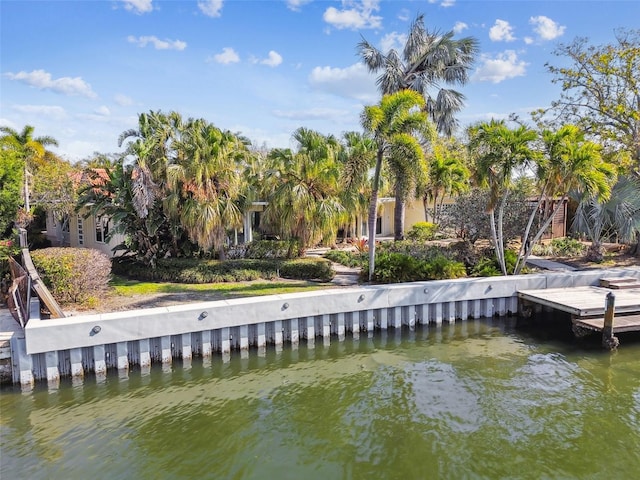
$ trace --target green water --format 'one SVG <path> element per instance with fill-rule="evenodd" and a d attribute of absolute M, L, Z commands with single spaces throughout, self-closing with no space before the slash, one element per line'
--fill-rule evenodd
<path fill-rule="evenodd" d="M 154 368 L 144 375 L 134 370 L 122 379 L 116 373 L 104 379 L 89 378 L 84 384 L 63 383 L 56 391 L 40 387 L 26 394 L 10 387 L 0 394 L 1 479 L 189 479 L 193 478 L 334 479 L 592 478 L 613 479 L 640 478 L 640 336 L 621 336 L 621 349 L 613 354 L 602 352 L 596 339 L 579 343 L 568 336 L 565 326 L 542 335 L 539 328 L 522 330 L 497 321 L 480 321 L 387 334 L 308 348 L 267 349 L 266 355 L 232 356 L 228 362 L 217 356 L 210 361 L 194 360 L 189 367 Z"/>

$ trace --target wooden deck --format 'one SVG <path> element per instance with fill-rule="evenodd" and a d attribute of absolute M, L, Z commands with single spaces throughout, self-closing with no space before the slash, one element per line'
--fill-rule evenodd
<path fill-rule="evenodd" d="M 640 331 L 640 288 L 629 288 L 631 282 L 614 282 L 606 288 L 593 286 L 518 291 L 518 298 L 525 304 L 538 304 L 571 314 L 571 318 L 574 325 L 583 329 L 601 332 L 604 328 L 604 318 L 606 307 L 606 295 L 612 292 L 615 296 L 613 333 Z"/>
<path fill-rule="evenodd" d="M 518 291 L 518 296 L 521 301 L 528 302 L 545 306 L 568 313 L 576 317 L 585 317 L 604 316 L 606 304 L 606 295 L 613 291 L 607 288 L 591 286 L 584 287 L 560 288 L 529 290 Z M 640 313 L 640 288 L 615 290 L 615 314 Z"/>
<path fill-rule="evenodd" d="M 636 314 L 634 315 L 622 315 L 614 317 L 613 328 L 613 334 L 618 333 L 638 331 L 640 330 L 640 315 Z M 578 318 L 573 320 L 574 325 L 590 330 L 601 332 L 604 327 L 604 318 L 586 318 L 582 319 Z"/>

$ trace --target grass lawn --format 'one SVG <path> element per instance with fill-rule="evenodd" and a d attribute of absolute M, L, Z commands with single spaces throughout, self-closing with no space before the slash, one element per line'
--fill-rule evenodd
<path fill-rule="evenodd" d="M 109 284 L 114 294 L 120 297 L 131 297 L 168 294 L 190 294 L 200 297 L 208 297 L 212 299 L 222 299 L 279 294 L 317 290 L 332 287 L 331 283 L 316 282 L 299 280 L 259 280 L 243 282 L 233 282 L 198 284 L 192 284 L 161 282 L 152 282 L 131 280 L 115 275 Z"/>

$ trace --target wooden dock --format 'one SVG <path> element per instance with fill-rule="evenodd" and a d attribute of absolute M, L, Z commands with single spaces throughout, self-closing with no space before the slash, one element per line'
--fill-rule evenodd
<path fill-rule="evenodd" d="M 640 287 L 632 282 L 627 280 L 614 281 L 607 279 L 602 279 L 601 284 L 607 287 L 590 286 L 567 288 L 557 288 L 519 291 L 518 296 L 521 303 L 525 305 L 540 305 L 570 314 L 574 327 L 600 332 L 605 328 L 604 321 L 607 299 L 607 295 L 612 292 L 615 296 L 615 303 L 613 327 L 613 333 L 640 331 Z"/>
<path fill-rule="evenodd" d="M 586 287 L 558 288 L 518 291 L 518 297 L 522 301 L 541 305 L 565 312 L 577 317 L 584 317 L 603 316 L 605 311 L 606 295 L 613 290 L 607 288 L 592 286 L 584 286 Z M 613 291 L 615 295 L 615 314 L 640 313 L 640 288 L 632 288 Z"/>

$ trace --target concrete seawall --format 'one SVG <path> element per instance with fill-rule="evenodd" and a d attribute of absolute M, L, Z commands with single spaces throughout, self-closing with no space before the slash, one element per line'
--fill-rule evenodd
<path fill-rule="evenodd" d="M 323 342 L 340 341 L 347 335 L 357 336 L 379 329 L 413 327 L 418 324 L 428 324 L 515 314 L 518 309 L 517 290 L 596 285 L 601 277 L 640 277 L 640 268 L 627 268 L 500 277 L 474 278 L 346 288 L 302 293 L 185 304 L 176 306 L 43 320 L 32 318 L 24 330 L 11 335 L 12 381 L 28 388 L 41 379 L 56 384 L 63 376 L 81 378 L 87 373 L 104 374 L 110 369 L 126 370 L 135 364 L 146 370 L 153 363 L 170 364 L 174 359 L 189 360 L 194 356 L 229 355 L 233 350 L 248 351 L 251 346 L 260 350 L 269 345 L 295 344 L 301 341 L 312 343 L 319 337 Z"/>

